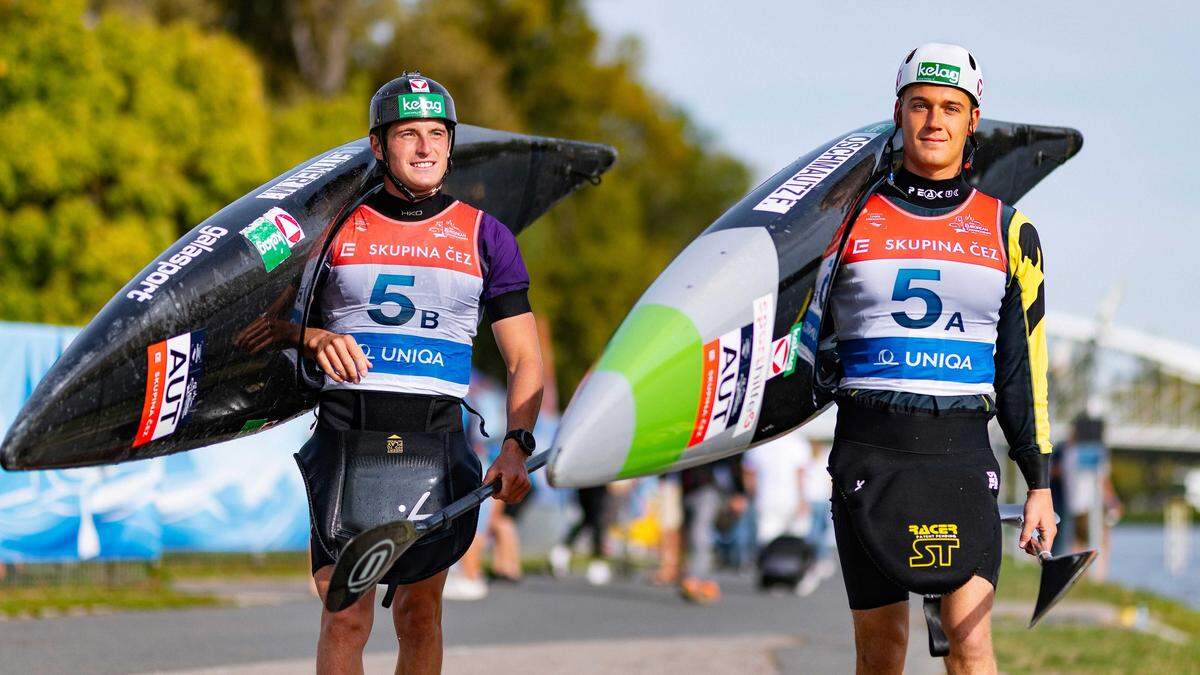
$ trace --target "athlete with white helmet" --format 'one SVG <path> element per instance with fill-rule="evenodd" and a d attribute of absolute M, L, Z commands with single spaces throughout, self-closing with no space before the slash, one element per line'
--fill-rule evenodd
<path fill-rule="evenodd" d="M 908 636 L 908 595 L 913 591 L 934 599 L 925 607 L 935 625 L 939 614 L 950 646 L 946 664 L 950 672 L 995 672 L 990 633 L 990 614 L 1000 563 L 1000 525 L 996 508 L 1000 472 L 990 448 L 986 423 L 996 416 L 1029 489 L 1020 543 L 1031 555 L 1052 545 L 1056 529 L 1048 482 L 1049 441 L 1042 253 L 1036 229 L 1022 213 L 971 187 L 964 176 L 974 155 L 985 79 L 977 61 L 963 46 L 933 43 L 912 50 L 902 62 L 895 82 L 894 132 L 887 154 L 901 135 L 903 161 L 852 222 L 830 298 L 841 370 L 836 389 L 838 420 L 830 463 L 835 489 L 833 514 L 840 558 L 854 621 L 858 672 L 902 672 Z"/>

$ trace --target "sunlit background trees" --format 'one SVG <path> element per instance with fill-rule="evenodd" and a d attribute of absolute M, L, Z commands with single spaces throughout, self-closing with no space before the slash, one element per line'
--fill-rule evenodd
<path fill-rule="evenodd" d="M 748 189 L 749 171 L 740 161 L 721 152 L 682 110 L 642 83 L 635 40 L 604 41 L 579 0 L 274 0 L 246 3 L 229 0 L 0 0 L 0 217 L 0 319 L 82 325 L 136 272 L 179 236 L 240 195 L 310 156 L 366 133 L 367 103 L 373 90 L 405 69 L 421 71 L 452 89 L 462 122 L 503 129 L 602 142 L 616 146 L 621 158 L 599 188 L 589 188 L 565 201 L 523 234 L 521 241 L 534 281 L 531 300 L 552 325 L 560 387 L 569 393 L 631 304 L 682 245 Z"/>

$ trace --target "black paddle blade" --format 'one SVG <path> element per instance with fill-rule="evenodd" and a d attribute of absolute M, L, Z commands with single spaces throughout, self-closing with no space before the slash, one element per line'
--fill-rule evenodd
<path fill-rule="evenodd" d="M 338 612 L 351 606 L 367 591 L 375 587 L 400 557 L 423 534 L 411 520 L 400 520 L 373 528 L 353 538 L 340 553 L 325 599 L 325 607 L 332 612 Z"/>
<path fill-rule="evenodd" d="M 1090 550 L 1043 560 L 1038 597 L 1029 627 L 1033 628 L 1049 611 L 1058 601 L 1062 599 L 1081 577 L 1097 556 L 1097 551 Z"/>

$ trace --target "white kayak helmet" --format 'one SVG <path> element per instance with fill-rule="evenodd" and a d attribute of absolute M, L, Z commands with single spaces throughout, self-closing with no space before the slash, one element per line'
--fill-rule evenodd
<path fill-rule="evenodd" d="M 910 52 L 900 66 L 896 79 L 895 92 L 898 98 L 903 89 L 910 85 L 923 83 L 956 87 L 968 94 L 976 106 L 980 106 L 984 83 L 981 69 L 966 48 L 958 45 L 939 43 L 928 43 L 918 47 Z"/>

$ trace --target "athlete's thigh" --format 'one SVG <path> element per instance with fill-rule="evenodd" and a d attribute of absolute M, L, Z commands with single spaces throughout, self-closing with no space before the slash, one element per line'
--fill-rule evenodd
<path fill-rule="evenodd" d="M 990 636 L 990 624 L 995 588 L 990 581 L 983 577 L 976 575 L 956 591 L 943 597 L 941 605 L 942 622 L 948 636 L 953 640 L 960 641 L 970 638 L 983 639 Z"/>
<path fill-rule="evenodd" d="M 909 621 L 909 608 L 907 600 L 867 610 L 853 610 L 854 639 L 858 672 L 885 673 L 902 673 L 908 643 Z"/>
<path fill-rule="evenodd" d="M 867 611 L 907 602 L 909 593 L 884 575 L 870 558 L 863 546 L 843 503 L 835 498 L 832 505 L 832 514 L 837 550 L 850 609 L 857 611 Z"/>
<path fill-rule="evenodd" d="M 869 609 L 851 611 L 856 637 L 856 642 L 865 642 L 870 643 L 873 639 L 892 640 L 898 635 L 907 637 L 909 610 L 909 604 L 907 600 Z"/>

